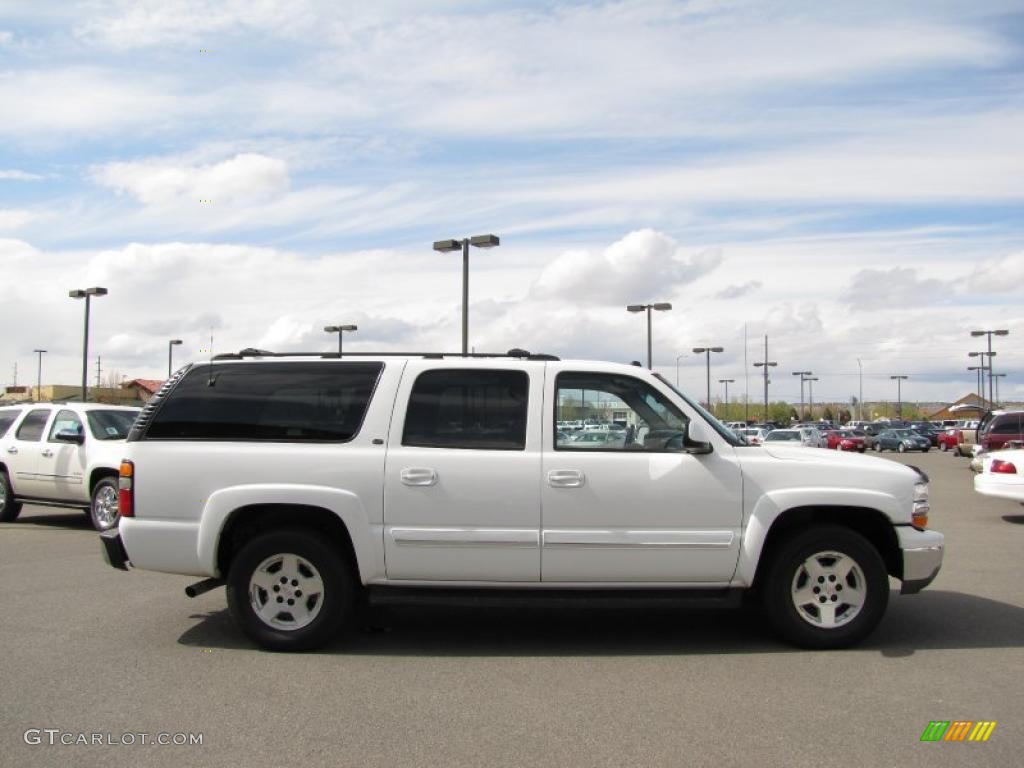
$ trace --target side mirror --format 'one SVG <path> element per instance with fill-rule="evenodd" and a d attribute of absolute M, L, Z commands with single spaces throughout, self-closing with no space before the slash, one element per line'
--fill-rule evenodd
<path fill-rule="evenodd" d="M 83 433 L 73 430 L 67 429 L 56 432 L 55 439 L 60 442 L 74 443 L 80 445 L 84 444 L 85 437 Z"/>
<path fill-rule="evenodd" d="M 695 419 L 690 421 L 688 426 L 687 431 L 683 445 L 682 452 L 690 454 L 707 454 L 712 452 L 712 445 L 710 441 L 710 435 L 707 425 L 702 421 Z"/>

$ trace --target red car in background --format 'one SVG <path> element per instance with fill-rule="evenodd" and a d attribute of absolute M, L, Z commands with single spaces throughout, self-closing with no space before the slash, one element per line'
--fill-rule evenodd
<path fill-rule="evenodd" d="M 859 435 L 851 430 L 834 430 L 826 433 L 827 441 L 827 448 L 836 450 L 865 452 L 867 447 L 866 439 L 863 435 Z"/>
<path fill-rule="evenodd" d="M 954 427 L 948 427 L 938 436 L 938 447 L 943 451 L 952 450 L 956 450 L 958 445 L 962 442 L 963 438 L 961 429 Z"/>

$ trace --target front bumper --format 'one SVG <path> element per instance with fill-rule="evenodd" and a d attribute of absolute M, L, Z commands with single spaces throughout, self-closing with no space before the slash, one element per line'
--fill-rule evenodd
<path fill-rule="evenodd" d="M 903 573 L 901 594 L 914 594 L 928 586 L 936 577 L 941 567 L 944 551 L 944 534 L 929 530 L 921 531 L 909 526 L 898 526 L 897 533 L 903 559 Z"/>
<path fill-rule="evenodd" d="M 103 556 L 106 563 L 115 568 L 123 570 L 128 570 L 129 560 L 121 538 L 120 533 L 117 529 L 112 529 L 100 533 Z"/>

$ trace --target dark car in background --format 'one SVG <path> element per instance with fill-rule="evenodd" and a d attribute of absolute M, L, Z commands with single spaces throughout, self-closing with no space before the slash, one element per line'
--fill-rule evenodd
<path fill-rule="evenodd" d="M 875 450 L 881 452 L 887 450 L 891 450 L 899 452 L 914 451 L 928 452 L 931 447 L 931 440 L 909 429 L 888 429 L 879 434 L 875 444 Z"/>
<path fill-rule="evenodd" d="M 1001 450 L 1008 441 L 1024 440 L 1024 411 L 1007 411 L 1005 412 L 994 412 L 991 417 L 983 420 L 978 430 L 978 442 L 985 451 Z"/>
<path fill-rule="evenodd" d="M 939 438 L 943 431 L 930 422 L 910 422 L 909 428 L 928 438 L 934 448 L 939 446 Z"/>

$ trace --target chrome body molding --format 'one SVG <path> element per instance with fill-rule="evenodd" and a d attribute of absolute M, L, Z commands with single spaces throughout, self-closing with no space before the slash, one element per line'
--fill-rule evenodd
<path fill-rule="evenodd" d="M 449 547 L 516 547 L 535 548 L 539 547 L 539 533 L 532 529 L 491 529 L 469 528 L 420 528 L 404 527 L 390 529 L 389 533 L 392 540 L 398 546 Z"/>
<path fill-rule="evenodd" d="M 555 548 L 676 549 L 726 549 L 732 546 L 736 536 L 733 531 L 624 530 L 620 531 L 598 530 L 544 530 L 542 538 L 544 548 Z"/>

